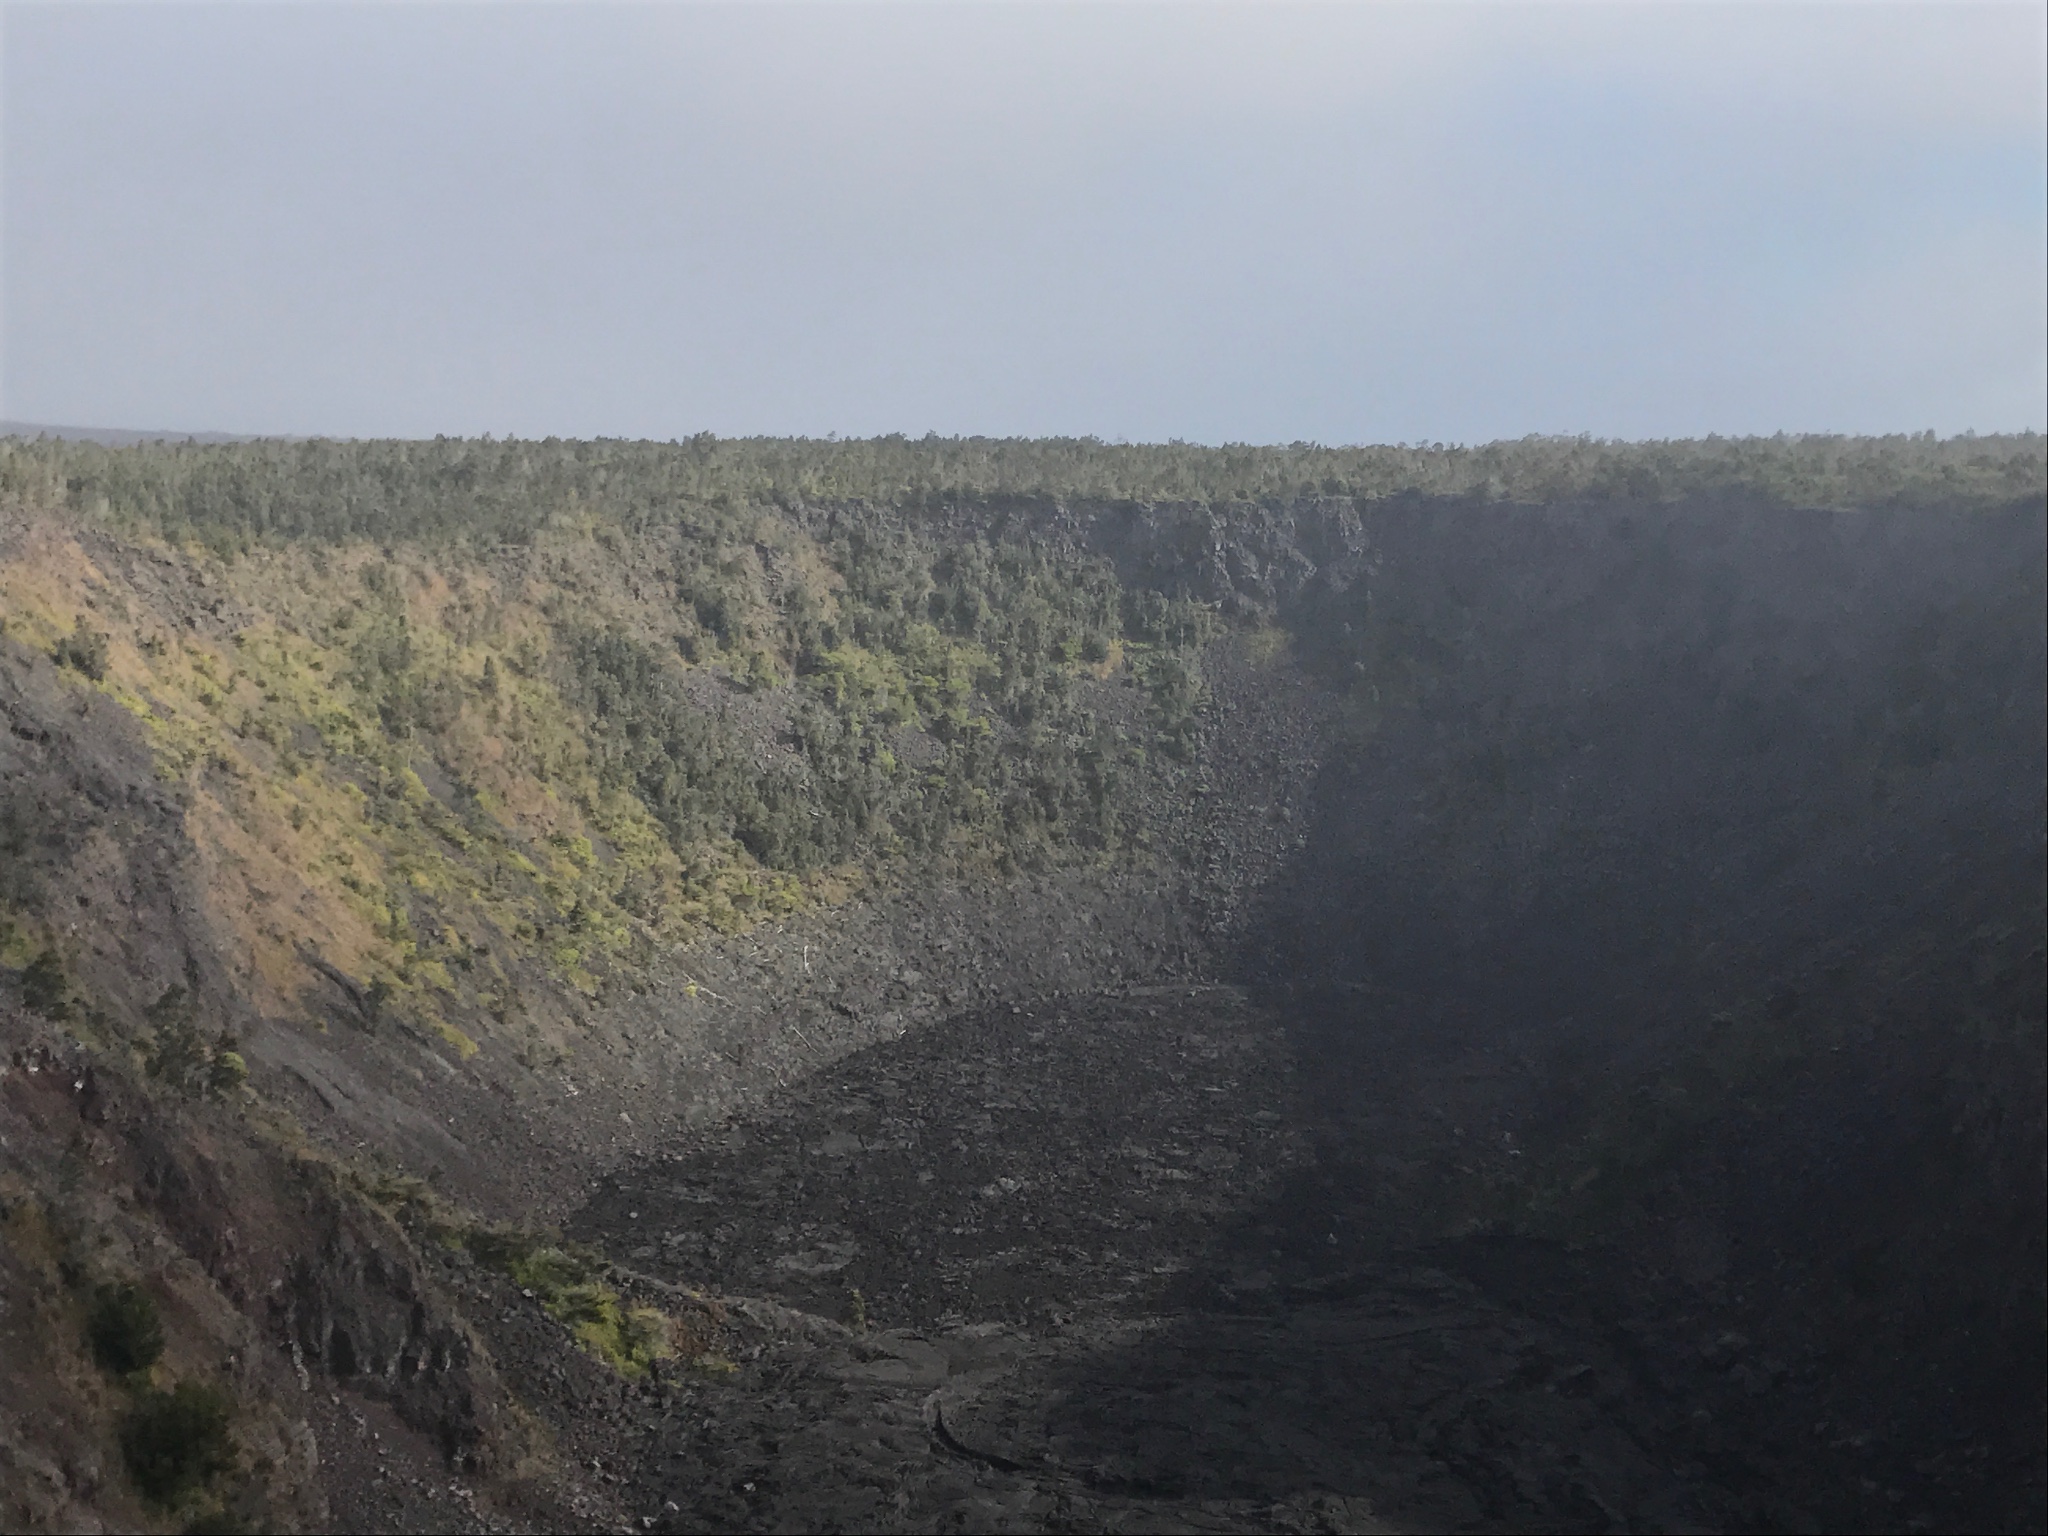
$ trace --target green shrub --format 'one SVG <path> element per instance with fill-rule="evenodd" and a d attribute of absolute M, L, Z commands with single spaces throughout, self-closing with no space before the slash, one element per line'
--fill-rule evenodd
<path fill-rule="evenodd" d="M 105 1371 L 124 1376 L 148 1369 L 160 1357 L 164 1342 L 155 1297 L 133 1281 L 102 1284 L 96 1288 L 87 1318 L 86 1333 L 95 1360 Z"/>
<path fill-rule="evenodd" d="M 248 1067 L 234 1035 L 225 1031 L 209 1042 L 199 1027 L 195 1000 L 183 985 L 172 984 L 144 1013 L 155 1030 L 147 1051 L 147 1066 L 151 1075 L 189 1093 L 232 1093 L 248 1080 Z"/>
<path fill-rule="evenodd" d="M 208 1070 L 208 1085 L 215 1093 L 230 1094 L 240 1089 L 247 1081 L 249 1074 L 246 1058 L 237 1050 L 235 1038 L 223 1033 L 214 1051 Z"/>
<path fill-rule="evenodd" d="M 71 1017 L 72 1009 L 68 978 L 61 962 L 54 951 L 46 949 L 30 962 L 22 974 L 20 985 L 23 1003 L 30 1009 L 55 1022 L 61 1022 Z"/>
<path fill-rule="evenodd" d="M 109 638 L 107 634 L 90 628 L 81 621 L 76 625 L 72 634 L 58 640 L 52 655 L 57 664 L 80 672 L 94 681 L 104 679 L 109 659 Z"/>
<path fill-rule="evenodd" d="M 233 1406 L 226 1394 L 214 1386 L 184 1381 L 168 1392 L 152 1389 L 142 1391 L 122 1423 L 119 1436 L 124 1462 L 133 1482 L 146 1499 L 161 1506 L 170 1505 L 233 1465 L 233 1447 L 229 1432 Z"/>

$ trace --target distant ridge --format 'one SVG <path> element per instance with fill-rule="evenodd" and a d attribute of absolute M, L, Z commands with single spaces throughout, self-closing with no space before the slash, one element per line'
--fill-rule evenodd
<path fill-rule="evenodd" d="M 124 446 L 161 441 L 215 444 L 257 441 L 256 435 L 164 430 L 141 430 L 72 426 L 6 421 L 0 421 L 0 438 L 11 437 L 33 438 L 45 436 L 65 440 L 88 441 L 110 446 Z"/>

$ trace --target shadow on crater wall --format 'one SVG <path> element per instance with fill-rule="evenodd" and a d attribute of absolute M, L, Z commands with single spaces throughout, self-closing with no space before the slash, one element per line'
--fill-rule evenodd
<path fill-rule="evenodd" d="M 1357 579 L 1310 584 L 1284 614 L 1309 665 L 1347 682 L 1357 710 L 1346 748 L 1328 755 L 1302 854 L 1269 888 L 1234 964 L 1287 1018 L 1303 1086 L 1297 1112 L 1316 1154 L 1268 1206 L 1219 1239 L 1182 1294 L 1200 1320 L 1078 1374 L 1068 1388 L 1079 1440 L 1124 1447 L 1134 1482 L 1202 1469 L 1217 1496 L 1315 1483 L 1344 1494 L 1345 1449 L 1423 1452 L 1480 1506 L 1435 1506 L 1423 1485 L 1391 1496 L 1410 1521 L 1617 1528 L 1691 1521 L 1777 1527 L 2043 1524 L 2043 514 L 2037 502 L 1980 515 L 1802 513 L 1719 504 L 1514 511 L 1411 501 L 1381 516 Z M 1175 1402 L 1237 1381 L 1231 1412 Z M 1405 1315 L 1429 1324 L 1402 1344 L 1379 1335 Z M 1532 1463 L 1528 1447 L 1546 1440 L 1576 1450 Z"/>

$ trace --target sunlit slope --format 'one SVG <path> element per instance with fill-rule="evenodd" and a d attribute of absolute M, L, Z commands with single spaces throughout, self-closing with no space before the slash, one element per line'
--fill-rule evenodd
<path fill-rule="evenodd" d="M 1132 850 L 1146 838 L 1131 789 L 1170 770 L 1201 688 L 1190 646 L 1211 624 L 1195 604 L 1126 605 L 1102 562 L 1013 544 L 828 546 L 764 513 L 698 540 L 693 531 L 633 534 L 573 516 L 513 549 L 305 543 L 258 547 L 234 558 L 29 513 L 0 559 L 0 607 L 9 640 L 55 658 L 76 686 L 108 694 L 145 725 L 162 781 L 181 792 L 219 931 L 241 946 L 252 1002 L 287 1011 L 307 979 L 306 951 L 352 978 L 366 1008 L 414 1014 L 465 1053 L 482 1021 L 517 1018 L 524 986 L 544 982 L 591 998 L 636 975 L 656 951 L 826 902 L 912 866 L 993 873 Z M 17 949 L 39 928 L 34 912 L 19 911 Z"/>

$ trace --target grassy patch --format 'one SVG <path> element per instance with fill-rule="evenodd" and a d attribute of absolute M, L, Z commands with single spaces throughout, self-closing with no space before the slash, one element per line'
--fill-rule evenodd
<path fill-rule="evenodd" d="M 476 1259 L 505 1274 L 534 1295 L 550 1316 L 567 1328 L 580 1346 L 624 1376 L 642 1377 L 654 1361 L 677 1354 L 672 1320 L 655 1308 L 628 1306 L 603 1278 L 603 1260 L 580 1245 L 550 1242 L 531 1233 L 501 1228 L 470 1228 L 455 1237 Z"/>
<path fill-rule="evenodd" d="M 630 1306 L 605 1279 L 605 1260 L 588 1248 L 514 1227 L 480 1224 L 448 1208 L 421 1179 L 407 1175 L 355 1176 L 354 1183 L 367 1198 L 414 1234 L 467 1252 L 481 1264 L 507 1276 L 538 1300 L 548 1315 L 568 1329 L 580 1347 L 626 1377 L 643 1377 L 654 1361 L 680 1356 L 706 1363 L 706 1347 L 692 1331 L 656 1308 Z"/>

